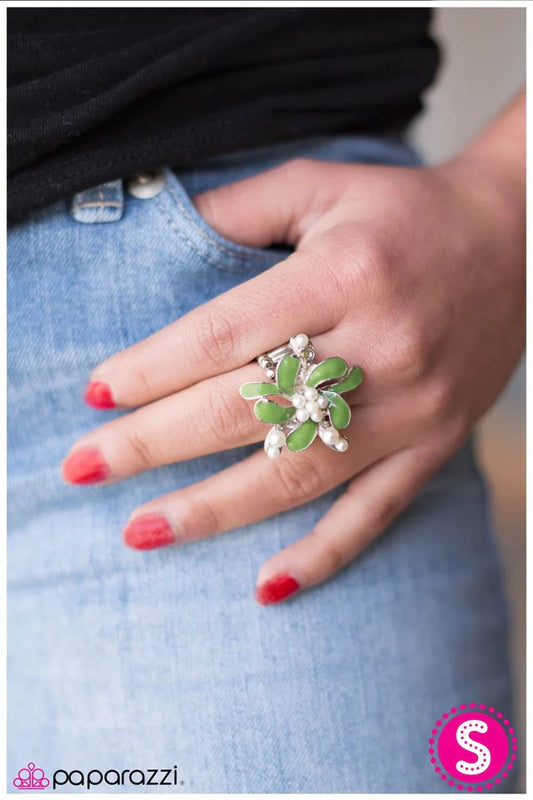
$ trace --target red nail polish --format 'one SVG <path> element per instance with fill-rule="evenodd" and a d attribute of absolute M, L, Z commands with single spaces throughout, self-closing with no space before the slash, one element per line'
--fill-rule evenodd
<path fill-rule="evenodd" d="M 126 544 L 135 549 L 140 550 L 148 550 L 166 546 L 176 543 L 176 537 L 168 521 L 163 515 L 155 513 L 148 513 L 139 516 L 131 521 L 124 530 L 123 537 Z"/>
<path fill-rule="evenodd" d="M 103 481 L 109 476 L 110 470 L 99 449 L 95 447 L 86 446 L 88 447 L 81 447 L 68 456 L 64 462 L 62 468 L 63 476 L 66 482 L 76 484 L 89 484 Z"/>
<path fill-rule="evenodd" d="M 283 574 L 270 579 L 256 588 L 256 599 L 262 605 L 269 605 L 283 600 L 299 590 L 299 583 L 291 576 L 287 574 Z"/>
<path fill-rule="evenodd" d="M 107 383 L 101 382 L 90 382 L 87 387 L 84 397 L 85 402 L 90 406 L 97 409 L 106 409 L 115 408 L 115 404 L 112 397 L 110 388 Z"/>

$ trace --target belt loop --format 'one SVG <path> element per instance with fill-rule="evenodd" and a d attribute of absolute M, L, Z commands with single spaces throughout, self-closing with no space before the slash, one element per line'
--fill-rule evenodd
<path fill-rule="evenodd" d="M 104 183 L 100 185 L 77 193 L 73 196 L 71 204 L 71 215 L 77 221 L 83 223 L 101 223 L 118 221 L 122 217 L 124 205 L 124 195 L 122 181 L 118 180 Z"/>

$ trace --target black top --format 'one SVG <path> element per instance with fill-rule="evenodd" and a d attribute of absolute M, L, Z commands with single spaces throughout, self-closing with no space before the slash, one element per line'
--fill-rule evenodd
<path fill-rule="evenodd" d="M 428 32 L 431 10 L 426 8 L 282 9 L 238 9 L 28 8 L 8 8 L 8 214 L 12 220 L 80 189 L 168 165 L 185 168 L 222 153 L 315 135 L 344 132 L 391 134 L 403 129 L 421 107 L 420 94 L 433 81 L 439 53 Z"/>

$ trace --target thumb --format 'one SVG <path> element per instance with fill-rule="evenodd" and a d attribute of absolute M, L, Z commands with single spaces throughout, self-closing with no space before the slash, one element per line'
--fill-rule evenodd
<path fill-rule="evenodd" d="M 227 238 L 247 246 L 262 247 L 278 243 L 296 246 L 310 225 L 335 202 L 346 181 L 348 167 L 344 164 L 326 162 L 310 159 L 296 159 L 248 178 L 196 195 L 192 200 L 198 211 L 214 229 Z"/>

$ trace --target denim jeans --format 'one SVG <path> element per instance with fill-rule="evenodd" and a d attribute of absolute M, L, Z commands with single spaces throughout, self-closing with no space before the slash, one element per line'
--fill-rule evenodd
<path fill-rule="evenodd" d="M 60 478 L 59 464 L 76 438 L 116 414 L 93 411 L 80 399 L 90 371 L 98 362 L 165 326 L 194 307 L 272 266 L 285 251 L 238 246 L 209 228 L 189 200 L 194 193 L 249 175 L 298 155 L 338 161 L 418 165 L 417 155 L 401 143 L 344 136 L 309 140 L 222 157 L 181 175 L 166 169 L 164 188 L 150 200 L 134 197 L 116 181 L 39 211 L 9 231 L 9 435 L 9 782 L 29 760 L 46 771 L 177 769 L 178 783 L 172 786 L 96 786 L 90 791 L 201 792 L 454 792 L 435 775 L 427 753 L 430 730 L 442 713 L 458 703 L 485 702 L 511 715 L 506 612 L 485 487 L 469 443 L 433 477 L 408 509 L 363 555 L 326 583 L 279 606 L 261 608 L 252 597 L 256 573 L 266 558 L 310 530 L 344 487 L 296 509 L 213 538 L 159 551 L 135 553 L 122 545 L 120 529 L 138 504 L 211 475 L 255 450 L 255 445 L 167 466 L 106 487 L 69 487 Z M 82 793 L 87 787 L 68 785 L 62 790 Z"/>

